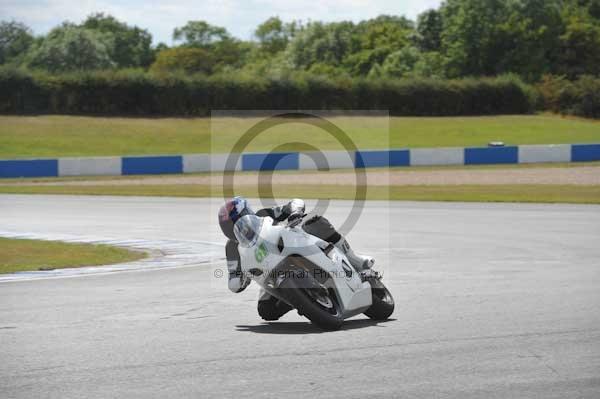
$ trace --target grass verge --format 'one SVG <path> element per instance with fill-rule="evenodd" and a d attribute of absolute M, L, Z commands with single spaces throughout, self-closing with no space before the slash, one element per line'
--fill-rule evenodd
<path fill-rule="evenodd" d="M 131 251 L 124 249 L 106 245 L 99 245 L 38 240 L 0 238 L 0 274 L 22 271 L 50 270 L 60 268 L 69 268 L 113 264 L 137 260 L 146 257 L 144 253 Z"/>
<path fill-rule="evenodd" d="M 600 186 L 595 185 L 428 185 L 409 185 L 405 186 L 368 186 L 366 199 L 375 200 L 449 201 L 472 202 L 511 202 L 600 204 Z M 221 189 L 207 185 L 179 185 L 70 186 L 50 186 L 26 185 L 0 186 L 0 193 L 23 194 L 60 194 L 85 195 L 150 196 L 189 197 L 219 197 L 223 195 Z M 259 193 L 255 186 L 238 186 L 235 194 L 249 197 L 308 198 L 353 199 L 355 195 L 355 187 L 328 185 L 283 185 L 274 188 L 273 193 Z"/>
<path fill-rule="evenodd" d="M 0 116 L 0 158 L 20 158 L 35 157 L 170 154 L 227 152 L 248 128 L 260 120 L 255 118 L 135 118 L 44 115 L 40 116 Z M 332 122 L 345 131 L 358 148 L 395 148 L 485 146 L 489 141 L 500 140 L 510 145 L 523 144 L 548 144 L 600 142 L 600 121 L 564 117 L 548 114 L 532 115 L 465 117 L 394 117 L 342 116 L 330 118 Z M 270 150 L 279 144 L 297 142 L 299 138 L 310 137 L 310 144 L 322 150 L 341 149 L 340 145 L 320 128 L 294 122 L 271 128 L 251 142 L 246 151 L 259 151 Z M 215 133 L 211 140 L 211 130 Z"/>

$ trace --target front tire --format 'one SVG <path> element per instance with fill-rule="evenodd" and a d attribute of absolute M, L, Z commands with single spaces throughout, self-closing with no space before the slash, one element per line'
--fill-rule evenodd
<path fill-rule="evenodd" d="M 373 320 L 385 320 L 389 318 L 393 312 L 395 307 L 394 299 L 389 291 L 381 281 L 375 278 L 367 280 L 371 284 L 372 294 L 372 305 L 363 313 Z"/>
<path fill-rule="evenodd" d="M 318 295 L 308 290 L 316 290 L 313 288 L 300 288 L 296 283 L 293 278 L 288 278 L 280 283 L 279 288 L 284 290 L 286 298 L 298 311 L 302 315 L 306 317 L 315 325 L 322 329 L 330 331 L 338 330 L 342 326 L 343 320 L 341 313 L 341 309 L 334 294 L 330 291 L 323 292 L 324 288 Z"/>

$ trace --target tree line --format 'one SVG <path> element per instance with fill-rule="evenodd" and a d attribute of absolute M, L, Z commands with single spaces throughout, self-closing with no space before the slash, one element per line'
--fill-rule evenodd
<path fill-rule="evenodd" d="M 148 75 L 144 79 L 213 81 L 265 80 L 293 81 L 303 86 L 302 80 L 319 80 L 346 87 L 396 79 L 438 80 L 491 77 L 511 74 L 536 87 L 543 98 L 533 101 L 552 109 L 589 116 L 590 102 L 597 115 L 598 100 L 588 87 L 596 87 L 600 71 L 600 0 L 446 0 L 438 8 L 425 11 L 414 21 L 402 16 L 384 15 L 359 22 L 282 21 L 279 17 L 269 18 L 257 27 L 251 40 L 241 40 L 232 36 L 226 29 L 199 19 L 173 29 L 172 46 L 162 43 L 154 45 L 149 31 L 102 13 L 92 14 L 80 24 L 64 22 L 45 35 L 35 36 L 29 28 L 20 22 L 6 21 L 0 23 L 0 72 L 7 76 L 17 76 L 6 70 L 18 70 L 31 76 L 54 75 L 121 72 L 137 76 Z M 559 104 L 570 103 L 568 110 Z M 559 101 L 559 97 L 571 100 Z"/>
<path fill-rule="evenodd" d="M 42 36 L 34 36 L 31 30 L 22 23 L 11 21 L 0 22 L 0 63 L 55 72 L 128 68 L 140 68 L 156 72 L 183 71 L 187 73 L 214 74 L 228 72 L 278 76 L 299 71 L 335 77 L 422 77 L 455 78 L 469 76 L 491 76 L 513 72 L 528 81 L 537 81 L 545 74 L 561 75 L 571 79 L 584 74 L 595 75 L 600 74 L 600 0 L 446 0 L 439 8 L 426 11 L 413 21 L 402 16 L 384 15 L 357 23 L 349 22 L 284 22 L 277 17 L 271 17 L 256 28 L 253 40 L 238 40 L 222 27 L 214 26 L 202 20 L 193 20 L 173 30 L 173 47 L 162 43 L 152 46 L 152 34 L 146 29 L 129 25 L 109 15 L 99 13 L 91 15 L 80 24 L 65 22 Z"/>

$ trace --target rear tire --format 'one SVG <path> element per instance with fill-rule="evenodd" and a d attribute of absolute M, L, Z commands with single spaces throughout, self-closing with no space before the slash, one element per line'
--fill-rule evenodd
<path fill-rule="evenodd" d="M 377 279 L 371 279 L 367 281 L 371 284 L 372 290 L 372 305 L 363 313 L 373 320 L 385 320 L 389 318 L 393 312 L 395 307 L 394 299 L 389 291 L 381 281 Z"/>
<path fill-rule="evenodd" d="M 337 302 L 337 298 L 330 291 L 328 298 L 332 304 L 332 308 L 328 309 L 317 302 L 305 288 L 299 288 L 292 277 L 280 282 L 279 288 L 286 292 L 285 297 L 298 311 L 300 315 L 307 317 L 313 324 L 322 329 L 330 331 L 338 330 L 342 326 L 343 320 L 340 307 Z"/>

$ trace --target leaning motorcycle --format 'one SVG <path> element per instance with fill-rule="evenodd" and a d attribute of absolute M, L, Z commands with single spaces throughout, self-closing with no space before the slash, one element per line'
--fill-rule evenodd
<path fill-rule="evenodd" d="M 373 320 L 386 320 L 394 311 L 394 301 L 392 295 L 382 282 L 379 274 L 372 270 L 359 271 L 353 268 L 343 252 L 331 244 L 305 232 L 300 226 L 302 219 L 307 215 L 296 215 L 294 219 L 275 225 L 272 218 L 247 215 L 239 219 L 234 226 L 234 232 L 238 241 L 242 272 L 260 285 L 266 292 L 291 306 L 317 326 L 326 330 L 337 330 L 342 326 L 344 319 L 363 313 Z"/>

